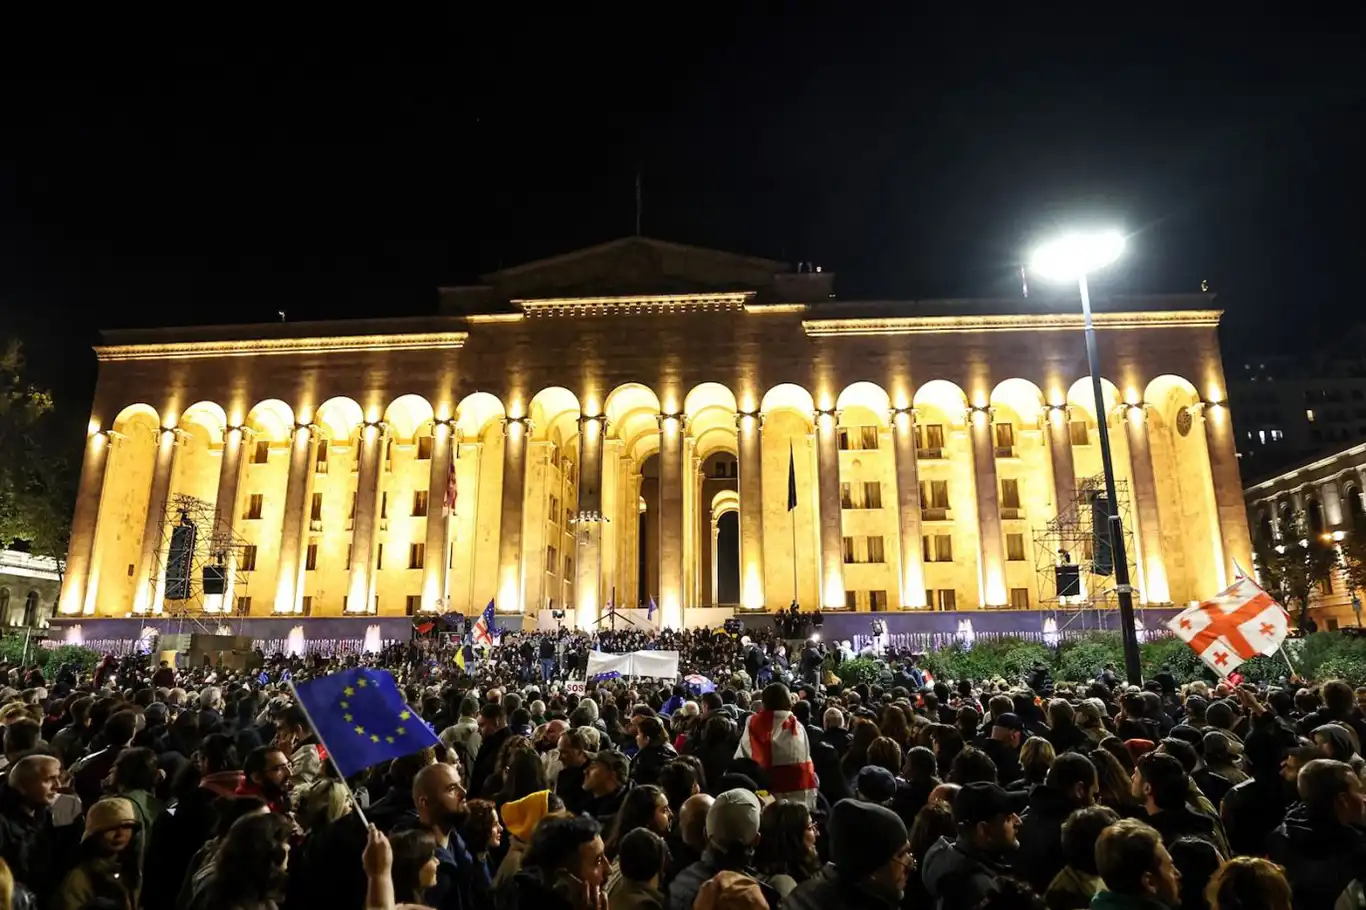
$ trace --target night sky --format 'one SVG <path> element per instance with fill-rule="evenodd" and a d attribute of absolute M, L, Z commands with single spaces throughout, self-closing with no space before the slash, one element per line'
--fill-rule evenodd
<path fill-rule="evenodd" d="M 37 371 L 82 413 L 93 373 L 95 328 L 277 320 L 433 313 L 437 286 L 634 232 L 635 173 L 642 173 L 645 235 L 792 261 L 811 260 L 837 272 L 843 297 L 1017 295 L 1019 265 L 1032 240 L 1076 221 L 1118 225 L 1132 233 L 1130 255 L 1097 288 L 1194 292 L 1206 278 L 1227 311 L 1224 343 L 1230 354 L 1314 343 L 1361 312 L 1366 200 L 1366 13 L 1260 20 L 1247 11 L 1199 18 L 1134 7 L 1128 19 L 1087 4 L 1082 14 L 905 12 L 926 4 L 785 4 L 785 13 L 738 12 L 724 5 L 567 5 L 568 13 L 492 12 L 483 4 L 451 4 L 448 18 L 282 18 L 278 8 L 215 19 L 111 11 L 103 21 L 69 11 L 49 19 L 6 20 L 0 30 L 0 319 L 27 339 Z"/>

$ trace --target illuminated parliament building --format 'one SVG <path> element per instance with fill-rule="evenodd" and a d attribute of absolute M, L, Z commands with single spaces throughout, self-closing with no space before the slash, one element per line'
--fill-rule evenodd
<path fill-rule="evenodd" d="M 502 626 L 592 625 L 607 608 L 658 607 L 651 620 L 672 628 L 799 605 L 838 616 L 880 612 L 891 630 L 949 629 L 969 618 L 981 629 L 1040 628 L 1038 618 L 1113 608 L 1113 576 L 1093 532 L 1103 490 L 1096 420 L 1108 421 L 1138 606 L 1156 612 L 1214 595 L 1251 551 L 1211 295 L 1098 298 L 1096 320 L 1105 381 L 1099 406 L 1087 374 L 1081 314 L 1074 298 L 871 301 L 837 299 L 830 271 L 635 237 L 487 274 L 477 284 L 441 289 L 437 316 L 105 332 L 54 638 L 121 639 L 116 626 L 192 621 L 242 628 L 259 640 L 285 639 L 284 627 L 345 638 L 342 620 L 383 626 L 386 640 L 423 614 L 477 614 L 493 600 Z"/>

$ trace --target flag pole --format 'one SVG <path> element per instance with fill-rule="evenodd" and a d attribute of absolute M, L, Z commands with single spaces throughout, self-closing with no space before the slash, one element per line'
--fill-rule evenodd
<path fill-rule="evenodd" d="M 368 828 L 369 823 L 357 798 L 349 783 L 343 775 L 331 756 L 331 752 L 329 748 L 327 761 L 331 763 L 339 778 L 351 796 L 352 806 L 363 826 Z M 302 699 L 298 695 L 294 682 L 292 678 L 287 681 L 291 695 L 303 712 L 319 742 L 326 748 L 326 744 Z"/>
<path fill-rule="evenodd" d="M 791 527 L 792 543 L 793 596 L 793 604 L 797 604 L 798 600 L 798 583 L 797 560 L 797 540 L 795 524 L 795 509 L 789 509 Z"/>
<path fill-rule="evenodd" d="M 1278 647 L 1278 652 L 1281 654 L 1290 670 L 1293 677 L 1298 675 L 1297 671 L 1290 659 L 1287 653 L 1282 646 Z"/>

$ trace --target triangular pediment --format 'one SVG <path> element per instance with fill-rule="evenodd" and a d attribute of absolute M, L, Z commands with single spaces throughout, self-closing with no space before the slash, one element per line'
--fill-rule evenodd
<path fill-rule="evenodd" d="M 519 299 L 699 294 L 714 292 L 760 291 L 773 285 L 775 275 L 788 270 L 785 263 L 641 237 L 629 237 L 483 275 L 481 281 L 493 288 L 496 297 L 506 300 Z"/>

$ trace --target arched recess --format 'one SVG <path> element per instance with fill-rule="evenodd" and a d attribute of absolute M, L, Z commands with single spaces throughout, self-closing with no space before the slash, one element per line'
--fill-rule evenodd
<path fill-rule="evenodd" d="M 1064 477 L 1060 493 L 1053 481 L 1054 469 L 1040 429 L 1045 402 L 1044 392 L 1033 381 L 1014 376 L 997 384 L 990 394 L 1000 505 L 1006 548 L 1006 583 L 1010 590 L 1025 589 L 1031 593 L 1029 603 L 1039 603 L 1038 576 L 1032 561 L 1031 530 L 1043 518 L 1056 515 L 1052 502 L 1073 490 L 1074 478 Z"/>
<path fill-rule="evenodd" d="M 837 398 L 836 408 L 842 410 L 852 407 L 862 407 L 878 416 L 880 425 L 887 426 L 891 407 L 890 395 L 879 385 L 866 381 L 860 381 L 851 384 L 841 391 Z"/>
<path fill-rule="evenodd" d="M 211 510 L 215 504 L 222 460 L 222 450 L 226 426 L 226 413 L 216 402 L 202 401 L 192 405 L 183 412 L 178 423 L 180 434 L 178 451 L 175 458 L 170 491 L 173 503 L 175 495 L 189 495 L 202 502 Z"/>
<path fill-rule="evenodd" d="M 761 436 L 764 595 L 769 606 L 786 604 L 794 598 L 809 609 L 821 603 L 821 549 L 819 531 L 819 490 L 814 432 L 815 400 L 806 388 L 785 382 L 768 390 L 762 397 L 760 407 L 763 417 Z M 797 508 L 788 510 L 789 464 L 796 476 Z"/>
<path fill-rule="evenodd" d="M 1015 419 L 1023 426 L 1038 426 L 1045 401 L 1042 390 L 1031 381 L 1021 378 L 1009 378 L 998 384 L 991 393 L 990 400 L 992 408 L 1008 410 Z"/>
<path fill-rule="evenodd" d="M 733 490 L 720 490 L 712 498 L 710 509 L 710 517 L 714 523 L 720 516 L 731 511 L 739 511 L 739 497 L 737 492 Z"/>
<path fill-rule="evenodd" d="M 843 578 L 845 590 L 898 592 L 901 588 L 900 577 L 901 555 L 896 466 L 890 431 L 891 399 L 886 390 L 873 382 L 859 381 L 848 386 L 837 395 L 840 498 L 842 536 L 853 539 L 857 563 L 843 565 Z"/>
<path fill-rule="evenodd" d="M 1072 384 L 1067 393 L 1067 403 L 1074 411 L 1073 420 L 1079 419 L 1076 413 L 1077 409 L 1083 411 L 1090 427 L 1094 430 L 1097 413 L 1092 381 L 1089 377 L 1083 377 Z M 1113 418 L 1113 413 L 1122 400 L 1117 387 L 1109 379 L 1102 378 L 1103 407 L 1106 414 Z M 1111 418 L 1108 424 L 1113 427 L 1118 424 Z"/>
<path fill-rule="evenodd" d="M 1149 446 L 1152 455 L 1163 538 L 1163 549 L 1172 601 L 1179 603 L 1205 599 L 1222 587 L 1224 558 L 1212 477 L 1199 395 L 1193 383 L 1182 377 L 1168 374 L 1156 377 L 1144 388 Z"/>
<path fill-rule="evenodd" d="M 1343 496 L 1349 532 L 1362 533 L 1366 528 L 1366 505 L 1363 505 L 1360 486 L 1354 480 L 1343 484 Z"/>
<path fill-rule="evenodd" d="M 580 400 L 567 388 L 555 386 L 540 390 L 529 401 L 528 414 L 532 422 L 531 447 L 528 458 L 524 506 L 524 601 L 528 610 L 573 607 L 574 566 L 577 555 L 573 528 L 568 518 L 577 511 L 578 421 L 582 412 Z"/>
<path fill-rule="evenodd" d="M 390 438 L 400 443 L 411 443 L 420 429 L 432 421 L 434 412 L 431 403 L 424 397 L 414 394 L 406 394 L 394 399 L 385 410 L 383 419 L 389 427 Z"/>
<path fill-rule="evenodd" d="M 980 603 L 981 585 L 978 574 L 980 542 L 976 517 L 976 479 L 973 456 L 966 421 L 968 398 L 964 390 L 949 380 L 933 379 L 918 387 L 913 395 L 918 470 L 923 521 L 921 532 L 932 557 L 924 562 L 924 583 L 931 608 L 944 608 L 950 596 L 956 604 Z M 945 554 L 943 538 L 947 538 L 950 549 Z"/>
<path fill-rule="evenodd" d="M 460 441 L 455 464 L 457 493 L 448 559 L 447 590 L 452 609 L 471 614 L 481 610 L 498 592 L 499 543 L 501 530 L 501 500 L 505 440 L 504 422 L 508 413 L 503 401 L 491 393 L 479 391 L 467 395 L 455 406 L 456 428 Z"/>
<path fill-rule="evenodd" d="M 351 546 L 359 479 L 359 441 L 364 419 L 363 407 L 351 397 L 337 396 L 324 401 L 312 415 L 312 422 L 317 428 L 307 500 L 308 535 L 304 544 L 312 549 L 311 568 L 307 568 L 310 550 L 306 549 L 301 596 L 310 598 L 315 610 L 324 605 L 333 610 L 347 597 L 350 572 L 347 567 L 347 555 Z M 288 483 L 288 459 L 271 457 L 284 466 L 272 466 L 269 471 L 282 493 Z M 262 466 L 252 466 L 250 472 L 262 472 Z M 256 529 L 248 522 L 248 533 Z M 253 585 L 259 592 L 264 586 Z"/>
<path fill-rule="evenodd" d="M 313 420 L 320 428 L 323 438 L 329 440 L 333 446 L 347 446 L 354 438 L 363 420 L 363 410 L 357 401 L 347 397 L 334 397 L 324 402 L 318 409 Z"/>
<path fill-rule="evenodd" d="M 257 403 L 248 413 L 246 422 L 255 432 L 257 440 L 263 439 L 273 442 L 289 442 L 295 423 L 294 411 L 289 405 L 278 399 L 268 399 Z"/>
<path fill-rule="evenodd" d="M 89 587 L 95 594 L 94 609 L 103 614 L 122 616 L 130 610 L 135 588 L 134 568 L 138 561 L 147 515 L 161 423 L 157 410 L 147 403 L 135 403 L 122 408 L 111 424 L 111 447 L 100 505 Z"/>
<path fill-rule="evenodd" d="M 611 516 L 614 537 L 612 553 L 603 553 L 603 560 L 616 559 L 615 576 L 618 586 L 618 603 L 638 604 L 658 589 L 647 581 L 658 577 L 659 550 L 657 543 L 659 509 L 643 510 L 640 504 L 647 501 L 658 504 L 658 465 L 653 463 L 647 474 L 646 463 L 659 448 L 659 429 L 660 399 L 654 391 L 641 383 L 626 383 L 613 389 L 605 399 L 603 412 L 608 419 L 608 439 L 626 460 L 619 462 L 614 507 Z"/>
<path fill-rule="evenodd" d="M 721 383 L 713 382 L 705 382 L 696 386 L 685 396 L 683 412 L 691 416 L 708 408 L 717 407 L 730 411 L 733 415 L 738 409 L 736 396 L 730 389 Z"/>
<path fill-rule="evenodd" d="M 35 590 L 30 590 L 27 595 L 22 620 L 22 625 L 35 627 L 39 624 L 40 602 L 41 598 L 39 592 Z"/>

